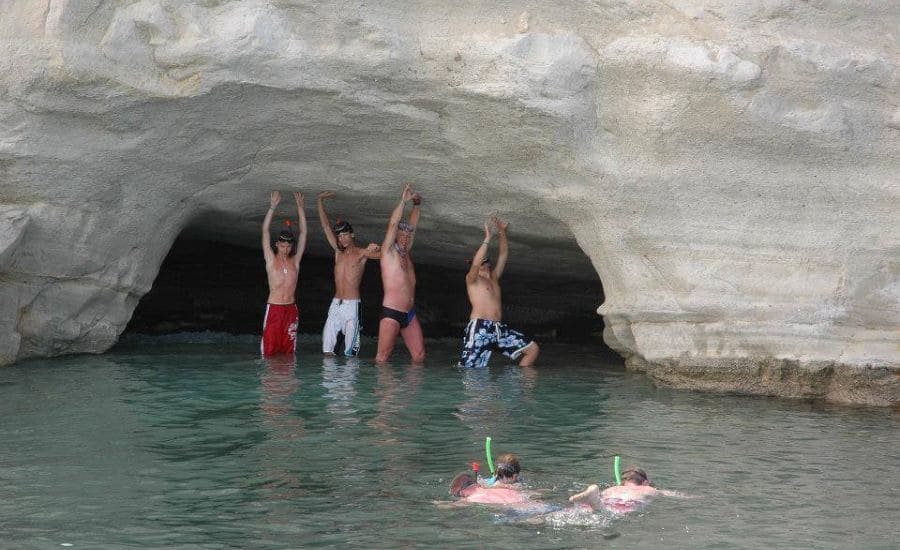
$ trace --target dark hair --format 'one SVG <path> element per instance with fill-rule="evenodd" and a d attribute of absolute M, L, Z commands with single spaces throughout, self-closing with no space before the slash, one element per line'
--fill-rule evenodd
<path fill-rule="evenodd" d="M 288 254 L 289 258 L 295 255 L 297 251 L 298 245 L 297 239 L 293 233 L 290 220 L 284 220 L 285 227 L 279 234 L 278 238 L 271 241 L 271 248 L 273 252 L 277 254 L 277 241 L 287 241 L 291 243 L 291 248 Z"/>
<path fill-rule="evenodd" d="M 497 479 L 501 481 L 508 480 L 515 481 L 516 477 L 520 472 L 520 466 L 518 458 L 513 454 L 508 453 L 500 456 L 497 463 L 496 474 Z"/>
<path fill-rule="evenodd" d="M 462 491 L 477 483 L 471 475 L 467 473 L 459 473 L 451 482 L 449 492 L 451 496 L 461 497 Z"/>
<path fill-rule="evenodd" d="M 347 232 L 353 234 L 353 228 L 351 224 L 345 220 L 338 219 L 336 223 L 333 224 L 332 229 L 336 236 L 342 233 Z"/>
<path fill-rule="evenodd" d="M 646 472 L 642 469 L 634 467 L 630 467 L 621 473 L 621 478 L 623 482 L 628 481 L 641 485 L 649 482 Z"/>

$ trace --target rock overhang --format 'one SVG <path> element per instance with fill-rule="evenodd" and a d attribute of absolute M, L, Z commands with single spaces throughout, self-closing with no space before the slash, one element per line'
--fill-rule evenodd
<path fill-rule="evenodd" d="M 182 233 L 242 244 L 253 243 L 269 188 L 338 191 L 334 210 L 351 218 L 367 240 L 379 240 L 385 214 L 404 180 L 420 185 L 428 198 L 422 229 L 434 247 L 421 249 L 422 261 L 449 266 L 468 254 L 467 235 L 477 236 L 481 218 L 492 209 L 511 219 L 518 267 L 533 274 L 580 273 L 590 264 L 603 279 L 608 340 L 624 354 L 657 361 L 675 357 L 762 357 L 896 365 L 897 290 L 898 54 L 889 31 L 898 21 L 888 1 L 860 7 L 681 2 L 655 8 L 627 1 L 613 6 L 530 4 L 526 13 L 505 4 L 445 8 L 422 2 L 400 11 L 390 2 L 350 8 L 257 2 L 191 3 L 146 0 L 125 5 L 89 2 L 9 3 L 0 30 L 2 81 L 0 156 L 5 216 L 17 211 L 16 234 L 0 252 L 5 264 L 3 302 L 13 339 L 5 358 L 67 350 L 66 338 L 78 349 L 103 349 L 121 329 L 137 297 L 148 291 L 169 245 Z M 51 297 L 62 287 L 75 317 L 89 310 L 91 321 L 45 340 L 39 335 Z M 105 315 L 96 296 L 109 292 L 119 296 Z M 66 234 L 61 248 L 50 241 Z"/>

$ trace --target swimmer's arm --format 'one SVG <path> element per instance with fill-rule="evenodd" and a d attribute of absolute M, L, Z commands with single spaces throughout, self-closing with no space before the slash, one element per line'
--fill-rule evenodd
<path fill-rule="evenodd" d="M 306 216 L 305 215 L 305 203 L 302 193 L 295 192 L 293 193 L 295 200 L 298 214 L 299 226 L 298 247 L 294 259 L 294 264 L 296 268 L 299 268 L 300 261 L 305 250 L 307 242 L 308 229 Z"/>
<path fill-rule="evenodd" d="M 326 238 L 330 246 L 336 251 L 338 250 L 338 243 L 332 229 L 332 225 L 325 209 L 324 200 L 334 197 L 334 192 L 330 191 L 322 191 L 317 198 L 317 207 L 320 223 Z"/>
<path fill-rule="evenodd" d="M 477 250 L 475 255 L 472 260 L 469 270 L 466 276 L 466 284 L 472 284 L 476 281 L 478 272 L 482 262 L 487 254 L 491 235 L 490 227 L 486 221 L 484 224 L 484 240 Z"/>
<path fill-rule="evenodd" d="M 266 264 L 268 265 L 274 263 L 274 253 L 272 250 L 270 240 L 270 227 L 274 212 L 281 199 L 279 191 L 272 191 L 270 195 L 270 206 L 264 219 L 262 227 L 262 247 Z"/>
<path fill-rule="evenodd" d="M 431 501 L 435 506 L 440 509 L 453 509 L 462 507 L 466 506 L 470 504 L 464 499 L 454 501 Z"/>
<path fill-rule="evenodd" d="M 658 489 L 658 493 L 663 496 L 678 498 L 684 499 L 688 499 L 697 498 L 695 495 L 691 495 L 684 493 L 676 491 L 668 490 L 664 490 Z"/>

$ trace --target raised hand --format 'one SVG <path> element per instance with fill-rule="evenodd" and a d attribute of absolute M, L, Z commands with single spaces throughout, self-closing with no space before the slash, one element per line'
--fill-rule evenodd
<path fill-rule="evenodd" d="M 505 233 L 508 227 L 509 223 L 504 221 L 495 215 L 492 215 L 492 221 L 498 233 Z"/>
<path fill-rule="evenodd" d="M 323 201 L 334 197 L 335 193 L 332 191 L 323 191 L 318 194 L 318 199 L 319 201 Z"/>
<path fill-rule="evenodd" d="M 485 234 L 484 239 L 485 241 L 489 241 L 491 237 L 491 230 L 489 225 L 487 221 L 485 221 L 484 224 L 484 230 Z"/>
<path fill-rule="evenodd" d="M 381 246 L 375 243 L 371 243 L 367 246 L 366 250 L 371 253 L 375 253 L 380 252 L 381 248 Z"/>
<path fill-rule="evenodd" d="M 270 195 L 270 205 L 273 209 L 279 204 L 281 200 L 281 196 L 280 192 L 276 190 L 277 191 L 272 191 Z"/>
<path fill-rule="evenodd" d="M 407 202 L 413 198 L 414 194 L 414 193 L 409 183 L 408 182 L 405 186 L 402 196 L 402 198 L 403 202 Z"/>
<path fill-rule="evenodd" d="M 421 204 L 422 197 L 421 196 L 418 192 L 415 192 L 411 197 L 412 204 L 417 206 Z"/>
<path fill-rule="evenodd" d="M 304 197 L 302 193 L 298 192 L 293 192 L 293 195 L 295 199 L 295 201 L 298 207 L 302 209 L 305 205 L 304 201 Z"/>

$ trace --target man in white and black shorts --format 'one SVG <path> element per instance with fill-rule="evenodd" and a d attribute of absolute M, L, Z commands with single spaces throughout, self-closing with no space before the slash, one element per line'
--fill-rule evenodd
<path fill-rule="evenodd" d="M 335 252 L 335 294 L 330 306 L 322 336 L 323 342 L 323 354 L 334 355 L 338 332 L 344 334 L 344 356 L 354 356 L 358 355 L 360 344 L 360 285 L 367 259 L 378 259 L 381 253 L 379 244 L 370 243 L 365 249 L 356 245 L 353 229 L 349 222 L 338 219 L 333 225 L 325 210 L 325 201 L 335 196 L 330 190 L 318 194 L 318 212 L 322 228 L 328 242 Z"/>
<path fill-rule="evenodd" d="M 472 308 L 470 319 L 465 331 L 460 366 L 468 368 L 482 368 L 487 366 L 493 349 L 498 349 L 506 356 L 519 361 L 519 367 L 533 366 L 539 354 L 539 346 L 521 333 L 510 328 L 501 321 L 502 305 L 499 281 L 504 269 L 508 256 L 507 224 L 493 215 L 491 221 L 499 237 L 499 252 L 496 266 L 492 266 L 487 254 L 491 238 L 491 229 L 488 223 L 484 223 L 484 240 L 478 248 L 466 277 L 467 292 Z"/>

